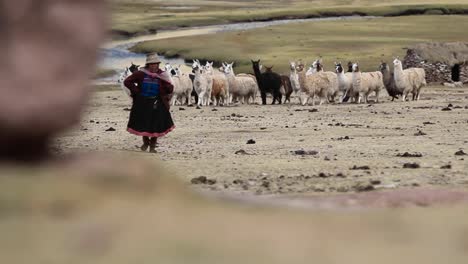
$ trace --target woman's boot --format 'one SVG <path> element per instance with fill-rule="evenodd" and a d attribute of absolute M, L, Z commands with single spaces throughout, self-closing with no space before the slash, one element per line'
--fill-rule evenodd
<path fill-rule="evenodd" d="M 149 137 L 144 136 L 143 139 L 143 145 L 140 147 L 141 151 L 147 151 L 147 150 L 150 145 L 150 141 Z"/>
<path fill-rule="evenodd" d="M 156 150 L 155 150 L 157 142 L 157 138 L 156 137 L 152 137 L 150 140 L 150 151 L 148 152 L 155 153 L 156 153 Z"/>

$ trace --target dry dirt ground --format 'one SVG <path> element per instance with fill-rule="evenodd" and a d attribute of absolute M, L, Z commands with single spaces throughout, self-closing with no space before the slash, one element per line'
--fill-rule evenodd
<path fill-rule="evenodd" d="M 468 157 L 462 154 L 468 152 L 468 89 L 432 86 L 425 89 L 421 101 L 415 102 L 390 101 L 386 94 L 378 104 L 336 104 L 317 106 L 300 106 L 294 97 L 291 105 L 238 105 L 226 107 L 204 107 L 200 109 L 184 106 L 172 107 L 171 112 L 177 127 L 173 132 L 161 139 L 157 154 L 143 153 L 136 147 L 141 144 L 141 139 L 126 132 L 130 101 L 119 88 L 95 92 L 87 105 L 80 125 L 56 139 L 54 150 L 59 153 L 105 151 L 150 160 L 162 160 L 167 169 L 198 190 L 213 190 L 225 193 L 236 193 L 270 195 L 283 194 L 291 195 L 337 193 L 368 191 L 379 189 L 392 189 L 422 187 L 444 187 L 468 189 Z M 255 144 L 246 144 L 251 139 Z M 107 131 L 110 127 L 116 131 Z"/>

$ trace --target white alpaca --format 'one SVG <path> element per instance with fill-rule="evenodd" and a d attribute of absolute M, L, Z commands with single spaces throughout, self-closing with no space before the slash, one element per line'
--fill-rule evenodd
<path fill-rule="evenodd" d="M 368 97 L 370 93 L 375 92 L 376 96 L 376 102 L 379 102 L 379 96 L 380 90 L 384 89 L 383 76 L 380 71 L 372 72 L 361 72 L 357 63 L 353 63 L 352 87 L 352 92 L 348 95 L 354 97 L 356 102 L 360 103 L 362 99 L 364 103 L 368 103 Z"/>
<path fill-rule="evenodd" d="M 256 81 L 255 76 L 247 74 L 243 74 L 235 75 L 233 68 L 233 63 L 228 64 L 223 62 L 223 69 L 227 79 L 229 83 L 229 103 L 233 103 L 233 100 L 238 100 L 242 103 L 246 102 L 245 103 L 249 104 L 251 99 L 252 103 L 255 102 L 256 95 L 259 88 Z"/>
<path fill-rule="evenodd" d="M 173 84 L 173 91 L 171 99 L 171 105 L 174 106 L 178 101 L 180 105 L 184 103 L 183 98 L 185 94 L 184 91 L 181 86 L 180 77 L 176 75 L 175 68 L 174 70 L 173 66 L 168 63 L 165 65 L 165 69 Z"/>
<path fill-rule="evenodd" d="M 298 70 L 296 64 L 296 62 L 290 62 L 290 75 L 289 75 L 291 83 L 293 90 L 294 93 L 299 100 L 299 102 L 301 102 L 300 95 L 301 89 L 299 79 Z"/>
<path fill-rule="evenodd" d="M 129 89 L 125 86 L 124 82 L 127 77 L 131 75 L 129 68 L 126 68 L 120 75 L 118 81 L 119 84 L 120 82 L 120 86 L 124 93 L 131 99 L 131 93 L 130 89 Z"/>
<path fill-rule="evenodd" d="M 337 75 L 338 85 L 338 93 L 342 94 L 340 98 L 340 103 L 342 103 L 345 96 L 351 91 L 352 87 L 352 73 L 348 72 L 345 73 L 343 68 L 341 62 L 339 63 L 335 63 L 335 70 Z"/>
<path fill-rule="evenodd" d="M 402 101 L 406 101 L 407 97 L 410 92 L 413 94 L 413 100 L 420 100 L 420 93 L 423 86 L 426 86 L 425 72 L 423 68 L 411 68 L 403 70 L 401 61 L 397 58 L 395 58 L 393 63 L 394 65 L 394 76 L 395 84 L 396 88 L 402 92 Z"/>
<path fill-rule="evenodd" d="M 179 78 L 179 82 L 180 88 L 183 92 L 183 96 L 182 97 L 186 100 L 182 101 L 182 105 L 186 101 L 187 103 L 187 105 L 191 105 L 191 95 L 193 87 L 192 81 L 190 78 L 189 74 L 181 72 L 180 65 L 176 67 L 174 67 L 174 69 L 176 74 L 175 76 Z"/>
<path fill-rule="evenodd" d="M 229 91 L 229 83 L 224 73 L 217 70 L 213 69 L 213 62 L 209 62 L 207 61 L 204 67 L 205 71 L 208 76 L 208 85 L 210 85 L 210 78 L 211 80 L 211 94 L 210 98 L 214 106 L 219 105 L 222 101 L 223 105 L 229 105 L 229 99 L 228 101 Z"/>
<path fill-rule="evenodd" d="M 205 106 L 209 105 L 209 102 L 211 94 L 211 84 L 208 83 L 208 74 L 204 73 L 202 68 L 197 67 L 194 70 L 195 77 L 193 82 L 194 88 L 196 92 L 198 95 L 198 106 Z"/>

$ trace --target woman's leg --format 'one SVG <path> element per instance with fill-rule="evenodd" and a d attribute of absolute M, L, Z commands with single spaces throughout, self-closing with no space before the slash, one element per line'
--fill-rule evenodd
<path fill-rule="evenodd" d="M 157 137 L 152 137 L 150 140 L 150 152 L 152 153 L 156 153 L 156 150 L 155 150 L 157 142 Z"/>
<path fill-rule="evenodd" d="M 150 141 L 149 137 L 144 136 L 143 139 L 143 145 L 140 147 L 141 151 L 146 151 L 150 145 Z"/>

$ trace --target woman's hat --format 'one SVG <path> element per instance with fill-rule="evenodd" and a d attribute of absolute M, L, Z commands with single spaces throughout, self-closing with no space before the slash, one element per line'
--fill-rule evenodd
<path fill-rule="evenodd" d="M 162 63 L 161 62 L 161 61 L 159 57 L 156 53 L 150 53 L 152 54 L 148 54 L 146 60 L 146 64 Z"/>

